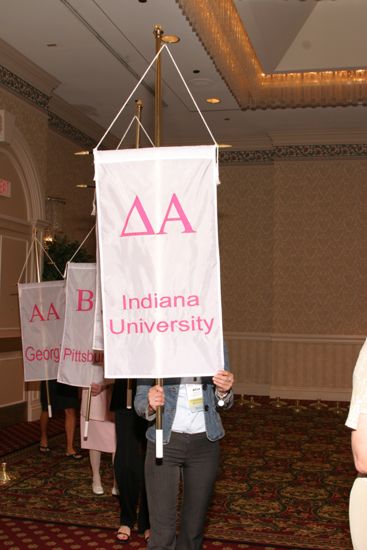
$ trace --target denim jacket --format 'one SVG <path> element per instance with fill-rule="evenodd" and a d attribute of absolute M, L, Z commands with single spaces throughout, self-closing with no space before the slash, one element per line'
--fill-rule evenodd
<path fill-rule="evenodd" d="M 215 441 L 224 437 L 224 430 L 218 410 L 224 408 L 230 408 L 233 403 L 233 394 L 232 389 L 223 400 L 224 404 L 222 408 L 217 405 L 219 400 L 215 393 L 215 388 L 211 377 L 202 377 L 201 380 L 203 392 L 205 422 L 207 438 L 211 441 Z M 163 443 L 167 444 L 170 439 L 172 427 L 175 416 L 180 382 L 180 378 L 165 378 L 163 383 L 165 398 L 165 403 L 162 414 L 163 438 Z M 137 384 L 137 389 L 134 404 L 137 414 L 145 418 L 151 422 L 146 434 L 148 440 L 155 442 L 155 413 L 149 416 L 148 407 L 148 391 L 156 382 L 150 379 L 140 379 Z M 225 348 L 225 370 L 228 370 L 228 360 L 227 351 Z"/>

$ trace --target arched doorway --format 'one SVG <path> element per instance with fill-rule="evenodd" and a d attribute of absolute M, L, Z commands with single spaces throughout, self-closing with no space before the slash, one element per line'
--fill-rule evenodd
<path fill-rule="evenodd" d="M 11 114 L 7 113 L 7 120 L 12 122 L 11 132 L 2 135 L 0 143 L 0 191 L 0 254 L 0 296 L 1 300 L 0 317 L 0 370 L 2 382 L 0 386 L 0 410 L 4 411 L 8 422 L 14 422 L 22 418 L 32 420 L 39 417 L 39 408 L 38 385 L 26 387 L 24 383 L 17 284 L 31 245 L 33 230 L 41 236 L 45 221 L 44 194 L 38 169 L 28 144 L 17 127 Z M 34 259 L 27 263 L 22 281 L 34 280 Z M 0 424 L 5 422 L 0 415 Z"/>

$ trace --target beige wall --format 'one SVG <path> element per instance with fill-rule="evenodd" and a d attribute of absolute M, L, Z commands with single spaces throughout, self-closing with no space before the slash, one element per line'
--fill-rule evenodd
<path fill-rule="evenodd" d="M 367 288 L 365 283 L 367 234 L 366 207 L 367 201 L 367 163 L 365 159 L 339 160 L 331 158 L 327 160 L 276 161 L 267 165 L 222 165 L 221 170 L 221 186 L 219 190 L 219 209 L 224 326 L 231 354 L 232 366 L 236 374 L 238 391 L 245 394 L 260 393 L 299 398 L 349 399 L 352 371 L 363 337 L 367 332 Z"/>
<path fill-rule="evenodd" d="M 366 214 L 367 200 L 367 162 L 363 160 L 342 160 L 320 161 L 279 162 L 274 165 L 274 276 L 273 331 L 277 333 L 289 333 L 343 335 L 367 335 L 367 288 L 365 276 L 367 269 L 367 218 Z"/>
<path fill-rule="evenodd" d="M 47 152 L 48 122 L 46 113 L 11 93 L 0 87 L 0 109 L 4 109 L 14 117 L 15 126 L 26 143 L 33 162 L 38 173 L 41 187 L 45 190 L 47 165 L 46 166 Z M 12 139 L 15 137 L 13 133 Z"/>
<path fill-rule="evenodd" d="M 0 108 L 6 112 L 5 137 L 0 143 L 0 177 L 11 182 L 11 198 L 0 197 L 0 249 L 1 253 L 0 264 L 1 268 L 0 277 L 0 376 L 3 382 L 0 386 L 0 411 L 10 405 L 16 407 L 25 405 L 18 410 L 24 414 L 26 398 L 20 343 L 20 334 L 17 291 L 17 283 L 27 254 L 33 226 L 42 215 L 42 208 L 38 202 L 44 191 L 46 180 L 46 149 L 48 128 L 47 117 L 43 112 L 0 88 Z M 37 186 L 37 190 L 31 188 L 31 184 Z"/>
<path fill-rule="evenodd" d="M 0 413 L 9 407 L 14 407 L 23 412 L 28 408 L 28 417 L 35 418 L 39 413 L 39 401 L 37 392 L 24 384 L 20 339 L 20 329 L 17 292 L 17 284 L 31 242 L 32 230 L 35 226 L 39 231 L 43 230 L 45 219 L 45 200 L 47 195 L 65 198 L 64 231 L 71 239 L 83 240 L 95 220 L 90 216 L 93 194 L 91 190 L 80 190 L 75 188 L 76 183 L 91 182 L 93 175 L 91 157 L 77 157 L 73 153 L 82 147 L 62 137 L 49 129 L 47 113 L 16 96 L 0 88 L 0 109 L 6 112 L 7 119 L 10 123 L 5 134 L 5 139 L 0 142 L 0 179 L 4 178 L 11 182 L 11 198 L 0 197 L 0 376 L 4 383 L 0 385 Z M 25 271 L 25 280 L 31 280 L 35 277 L 34 262 L 30 260 Z M 92 237 L 86 244 L 92 254 L 95 250 L 95 243 Z"/>
<path fill-rule="evenodd" d="M 221 184 L 218 188 L 218 199 L 221 269 L 221 276 L 223 299 L 223 322 L 225 331 L 250 332 L 270 332 L 272 328 L 272 318 L 273 264 L 272 260 L 273 240 L 273 165 L 249 166 L 221 166 L 220 175 Z"/>
<path fill-rule="evenodd" d="M 363 160 L 308 161 L 278 162 L 271 165 L 247 166 L 222 166 L 218 199 L 224 319 L 224 326 L 227 331 L 350 335 L 367 334 L 367 286 L 365 282 L 367 267 L 367 185 L 367 162 Z"/>

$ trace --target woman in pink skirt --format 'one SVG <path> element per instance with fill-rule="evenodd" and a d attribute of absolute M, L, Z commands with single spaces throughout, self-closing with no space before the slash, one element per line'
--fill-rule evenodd
<path fill-rule="evenodd" d="M 111 414 L 109 410 L 110 404 L 112 386 L 100 384 L 92 383 L 91 388 L 92 395 L 91 400 L 87 437 L 84 437 L 85 433 L 85 425 L 87 413 L 88 389 L 84 388 L 82 392 L 80 427 L 81 437 L 81 448 L 89 450 L 90 462 L 93 476 L 92 489 L 94 494 L 101 496 L 104 492 L 100 474 L 100 465 L 102 452 L 111 453 L 113 463 L 116 446 L 115 424 L 111 419 Z M 118 492 L 115 481 L 112 490 L 112 495 L 117 495 Z"/>

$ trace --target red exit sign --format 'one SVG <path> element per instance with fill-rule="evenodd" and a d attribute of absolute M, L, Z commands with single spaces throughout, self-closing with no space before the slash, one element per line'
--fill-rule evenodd
<path fill-rule="evenodd" d="M 7 180 L 3 179 L 0 178 L 0 196 L 9 197 L 11 197 L 11 182 Z"/>

